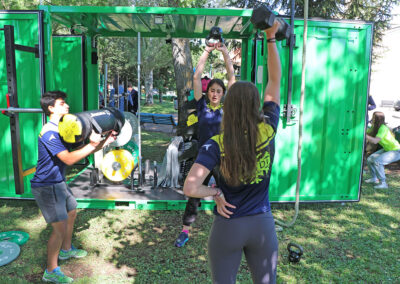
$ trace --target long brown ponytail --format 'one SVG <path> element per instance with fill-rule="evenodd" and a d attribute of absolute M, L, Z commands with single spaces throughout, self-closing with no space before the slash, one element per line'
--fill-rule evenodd
<path fill-rule="evenodd" d="M 260 98 L 259 93 L 255 85 L 249 82 L 239 81 L 232 85 L 229 89 L 225 98 L 221 131 L 223 135 L 223 152 L 221 156 L 221 163 L 220 170 L 227 183 L 232 186 L 237 186 L 242 182 L 249 181 L 254 175 L 256 171 L 257 156 L 256 155 L 256 149 L 258 138 L 258 125 L 262 120 L 259 109 L 260 107 Z"/>

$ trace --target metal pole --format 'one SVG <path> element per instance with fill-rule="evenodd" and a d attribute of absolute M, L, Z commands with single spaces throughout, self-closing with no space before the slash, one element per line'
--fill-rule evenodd
<path fill-rule="evenodd" d="M 141 182 L 143 181 L 142 172 L 142 161 L 141 142 L 141 129 L 140 124 L 141 114 L 140 116 L 141 111 L 141 107 L 140 103 L 141 97 L 140 73 L 141 67 L 140 68 L 141 62 L 141 34 L 139 31 L 137 36 L 138 42 L 138 49 L 137 62 L 138 84 L 137 82 L 138 88 L 138 134 L 139 162 L 139 186 L 141 186 Z"/>
<path fill-rule="evenodd" d="M 40 11 L 39 14 L 39 21 L 38 19 L 39 25 L 39 48 L 40 74 L 40 83 L 41 97 L 46 91 L 46 85 L 45 68 L 44 47 L 44 41 L 43 26 L 42 28 L 43 22 L 43 11 Z M 42 120 L 42 125 L 46 124 L 47 121 L 47 117 L 43 111 Z M 42 5 L 42 4 L 43 3 L 39 4 Z"/>
<path fill-rule="evenodd" d="M 108 89 L 107 90 L 108 83 L 107 85 L 108 79 L 108 67 L 106 63 L 105 62 L 104 79 L 104 90 L 103 94 L 104 102 L 104 107 L 107 107 L 107 101 Z"/>
<path fill-rule="evenodd" d="M 7 113 L 8 112 L 13 114 L 14 113 L 43 113 L 43 110 L 38 108 L 22 108 L 14 107 L 11 107 L 7 108 L 0 108 L 0 112 L 4 112 L 3 111 Z"/>
<path fill-rule="evenodd" d="M 116 85 L 118 86 L 114 87 L 117 100 L 117 104 L 116 102 L 117 107 L 115 108 L 119 109 L 120 98 L 119 95 L 120 97 L 119 90 L 119 73 L 117 70 L 117 78 L 116 83 L 117 81 Z"/>
<path fill-rule="evenodd" d="M 287 100 L 286 117 L 286 121 L 288 124 L 291 120 L 292 110 L 292 80 L 293 58 L 293 53 L 295 37 L 294 30 L 294 26 L 295 0 L 291 0 L 291 9 L 290 28 L 289 51 L 288 72 L 288 83 Z"/>

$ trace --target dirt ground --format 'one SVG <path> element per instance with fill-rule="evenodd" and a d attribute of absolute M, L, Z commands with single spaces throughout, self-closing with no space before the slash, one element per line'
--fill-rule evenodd
<path fill-rule="evenodd" d="M 400 175 L 400 161 L 393 163 L 386 166 L 385 166 L 387 174 L 394 175 Z"/>

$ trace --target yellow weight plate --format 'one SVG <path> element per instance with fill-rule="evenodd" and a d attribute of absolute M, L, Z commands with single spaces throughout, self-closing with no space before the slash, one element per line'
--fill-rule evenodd
<path fill-rule="evenodd" d="M 75 139 L 81 135 L 82 135 L 82 125 L 78 118 L 75 115 L 71 114 L 68 114 L 64 115 L 59 123 L 58 127 L 59 129 L 59 133 L 63 140 L 68 143 L 75 143 L 77 139 Z"/>
<path fill-rule="evenodd" d="M 134 159 L 131 153 L 124 149 L 120 149 L 116 150 L 113 150 L 107 153 L 103 158 L 101 165 L 101 169 L 103 173 L 106 178 L 112 181 L 121 181 L 127 178 L 131 173 L 135 166 Z"/>

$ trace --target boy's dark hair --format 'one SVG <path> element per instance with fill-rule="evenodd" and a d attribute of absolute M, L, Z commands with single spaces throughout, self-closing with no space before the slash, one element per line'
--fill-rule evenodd
<path fill-rule="evenodd" d="M 49 116 L 50 116 L 50 112 L 48 108 L 50 106 L 54 106 L 57 99 L 66 99 L 67 95 L 65 92 L 59 91 L 50 91 L 43 94 L 43 95 L 40 100 L 40 103 L 41 107 L 46 115 Z"/>

